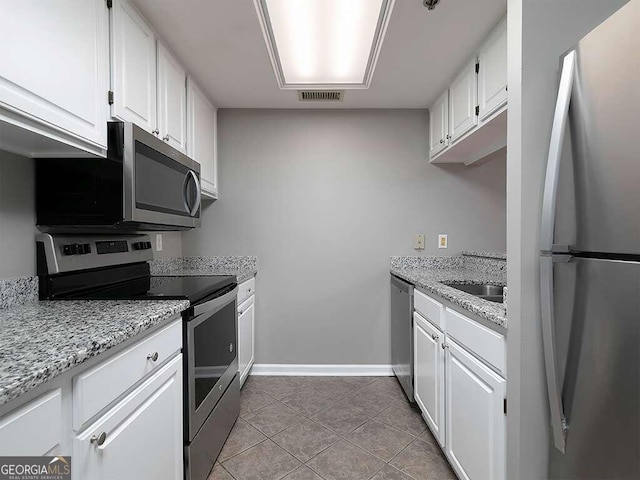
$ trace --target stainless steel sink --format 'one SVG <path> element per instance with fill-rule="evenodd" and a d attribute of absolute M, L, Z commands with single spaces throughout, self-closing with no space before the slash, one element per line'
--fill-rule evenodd
<path fill-rule="evenodd" d="M 448 286 L 462 291 L 486 300 L 498 303 L 503 303 L 503 286 L 499 286 L 487 284 L 480 285 L 476 284 L 457 284 L 447 283 Z"/>

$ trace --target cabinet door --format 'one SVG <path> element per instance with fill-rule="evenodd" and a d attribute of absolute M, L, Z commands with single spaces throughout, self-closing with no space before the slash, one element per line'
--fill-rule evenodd
<path fill-rule="evenodd" d="M 449 91 L 447 90 L 439 97 L 430 109 L 430 157 L 433 157 L 449 145 L 449 141 L 448 137 L 449 131 L 449 122 L 448 118 L 449 112 Z"/>
<path fill-rule="evenodd" d="M 0 106 L 52 128 L 106 149 L 108 108 L 107 98 L 108 84 L 108 11 L 104 0 L 55 0 L 44 2 L 37 0 L 7 0 L 2 2 L 0 20 Z"/>
<path fill-rule="evenodd" d="M 186 89 L 186 72 L 164 45 L 158 41 L 157 46 L 158 76 L 158 124 L 159 134 L 161 138 L 175 148 L 186 154 L 187 134 L 186 122 L 187 114 Z"/>
<path fill-rule="evenodd" d="M 239 306 L 238 327 L 238 357 L 240 377 L 241 386 L 244 383 L 254 361 L 254 330 L 255 310 L 254 301 L 255 297 L 252 296 Z"/>
<path fill-rule="evenodd" d="M 450 142 L 454 141 L 469 131 L 477 125 L 476 107 L 477 105 L 477 84 L 476 59 L 471 60 L 454 80 L 450 87 L 449 108 L 449 126 Z"/>
<path fill-rule="evenodd" d="M 154 131 L 157 125 L 156 106 L 156 78 L 157 74 L 156 59 L 156 41 L 154 33 L 144 20 L 126 0 L 114 0 L 111 12 L 111 88 L 114 94 L 111 109 L 111 114 L 114 118 L 135 123 L 142 128 L 150 132 Z"/>
<path fill-rule="evenodd" d="M 506 475 L 505 445 L 506 427 L 506 417 L 503 410 L 506 387 L 506 381 L 499 376 L 448 337 L 445 359 L 446 367 L 446 443 L 445 452 L 459 478 L 466 480 L 504 480 Z"/>
<path fill-rule="evenodd" d="M 201 165 L 201 181 L 203 194 L 207 194 L 213 198 L 217 198 L 217 147 L 216 143 L 217 137 L 217 110 L 211 103 L 193 80 L 189 77 L 187 85 L 188 111 L 188 143 L 187 154 Z"/>
<path fill-rule="evenodd" d="M 479 55 L 478 91 L 479 103 L 479 112 L 480 120 L 483 120 L 495 112 L 505 104 L 507 100 L 507 24 L 505 18 L 492 33 L 480 50 Z"/>
<path fill-rule="evenodd" d="M 444 447 L 445 436 L 444 431 L 444 379 L 445 375 L 444 364 L 444 350 L 440 347 L 445 337 L 440 331 L 415 312 L 414 317 L 414 396 L 417 403 L 420 408 L 427 423 L 440 445 Z"/>
<path fill-rule="evenodd" d="M 38 456 L 55 453 L 62 441 L 62 394 L 61 389 L 57 389 L 30 402 L 5 416 L 0 419 L 0 451 L 3 456 Z"/>
<path fill-rule="evenodd" d="M 74 440 L 73 453 L 73 478 L 88 480 L 113 480 L 166 479 L 183 480 L 183 422 L 182 355 L 179 354 L 159 371 L 109 411 Z M 104 433 L 104 442 L 99 445 L 96 441 Z"/>

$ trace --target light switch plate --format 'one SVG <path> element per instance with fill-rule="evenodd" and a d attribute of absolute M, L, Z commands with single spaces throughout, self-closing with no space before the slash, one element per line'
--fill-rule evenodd
<path fill-rule="evenodd" d="M 162 234 L 156 234 L 155 239 L 156 237 L 156 251 L 160 252 L 163 248 L 162 241 Z"/>
<path fill-rule="evenodd" d="M 438 248 L 440 249 L 444 249 L 448 248 L 448 235 L 446 234 L 439 234 L 438 237 Z"/>
<path fill-rule="evenodd" d="M 425 246 L 425 235 L 423 234 L 417 234 L 415 235 L 414 244 L 414 249 L 417 250 L 424 250 Z"/>

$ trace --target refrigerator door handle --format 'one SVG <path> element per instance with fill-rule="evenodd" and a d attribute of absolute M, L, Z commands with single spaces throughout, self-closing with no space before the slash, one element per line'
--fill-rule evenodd
<path fill-rule="evenodd" d="M 565 452 L 568 425 L 565 416 L 557 365 L 554 310 L 554 288 L 553 267 L 555 260 L 552 255 L 542 255 L 540 259 L 541 318 L 542 326 L 544 355 L 546 375 L 553 441 L 556 448 L 563 453 Z"/>
<path fill-rule="evenodd" d="M 553 242 L 556 204 L 561 155 L 567 123 L 575 70 L 576 52 L 572 51 L 564 56 L 551 134 L 544 188 L 540 232 L 540 249 L 543 253 L 540 259 L 540 287 L 541 317 L 545 366 L 553 442 L 556 448 L 564 453 L 566 445 L 566 438 L 568 427 L 564 411 L 558 373 L 555 334 L 554 301 L 553 255 L 554 247 Z"/>
<path fill-rule="evenodd" d="M 560 163 L 566 128 L 568 121 L 568 114 L 574 78 L 576 51 L 571 51 L 564 57 L 559 88 L 552 127 L 543 194 L 543 200 L 540 231 L 540 250 L 544 252 L 552 252 L 554 231 L 556 203 Z"/>

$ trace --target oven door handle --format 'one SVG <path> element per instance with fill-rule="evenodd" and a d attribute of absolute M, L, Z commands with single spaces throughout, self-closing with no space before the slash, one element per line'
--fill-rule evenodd
<path fill-rule="evenodd" d="M 236 286 L 233 290 L 219 297 L 194 307 L 194 316 L 199 316 L 205 313 L 211 313 L 215 312 L 219 310 L 228 304 L 237 297 L 238 287 Z M 202 319 L 199 323 L 195 318 L 191 323 L 193 327 L 197 326 L 200 323 L 206 319 Z"/>

